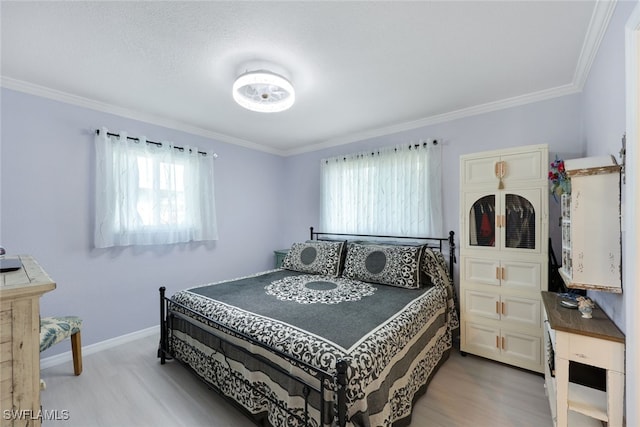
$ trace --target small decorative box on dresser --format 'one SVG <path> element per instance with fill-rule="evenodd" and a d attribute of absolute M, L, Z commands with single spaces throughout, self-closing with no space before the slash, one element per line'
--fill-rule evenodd
<path fill-rule="evenodd" d="M 42 294 L 55 289 L 56 285 L 47 274 L 32 257 L 24 255 L 18 257 L 0 256 L 1 260 L 19 259 L 22 265 L 19 269 L 0 273 L 0 408 L 2 415 L 0 423 L 1 427 L 40 426 L 40 365 L 39 338 L 40 320 L 39 299 Z"/>
<path fill-rule="evenodd" d="M 542 352 L 543 339 L 542 310 L 540 292 L 547 289 L 548 243 L 548 184 L 547 179 L 548 145 L 534 145 L 508 149 L 464 155 L 460 158 L 461 177 L 460 181 L 461 237 L 460 291 L 461 297 L 461 351 L 470 353 L 541 373 L 544 371 Z"/>
<path fill-rule="evenodd" d="M 582 318 L 579 310 L 563 307 L 560 302 L 562 298 L 557 294 L 549 292 L 541 292 L 545 311 L 545 341 L 546 345 L 545 360 L 545 386 L 555 427 L 573 427 L 602 426 L 604 422 L 609 427 L 623 427 L 623 415 L 625 374 L 624 368 L 625 358 L 625 337 L 622 333 L 601 309 L 594 309 L 591 319 Z M 601 370 L 605 387 L 596 388 L 590 384 Z M 585 366 L 592 371 L 591 375 L 583 375 L 580 381 L 572 373 Z"/>

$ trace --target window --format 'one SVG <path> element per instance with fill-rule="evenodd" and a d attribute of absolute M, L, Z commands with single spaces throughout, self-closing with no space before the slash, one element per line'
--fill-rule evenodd
<path fill-rule="evenodd" d="M 184 180 L 185 166 L 184 162 L 172 164 L 160 161 L 152 156 L 137 156 L 138 174 L 138 189 L 137 210 L 143 226 L 160 228 L 164 226 L 180 226 L 186 224 L 186 202 Z"/>
<path fill-rule="evenodd" d="M 196 241 L 217 240 L 217 232 L 213 178 L 213 155 L 209 153 L 200 154 L 197 148 L 185 146 L 181 150 L 168 143 L 149 143 L 143 138 L 136 139 L 128 138 L 126 134 L 114 135 L 103 129 L 96 135 L 96 214 L 94 239 L 96 247 L 161 244 Z"/>
<path fill-rule="evenodd" d="M 440 237 L 442 232 L 441 161 L 441 150 L 436 143 L 425 143 L 414 145 L 407 145 L 321 160 L 321 203 L 320 224 L 323 230 L 330 232 L 343 233 Z"/>

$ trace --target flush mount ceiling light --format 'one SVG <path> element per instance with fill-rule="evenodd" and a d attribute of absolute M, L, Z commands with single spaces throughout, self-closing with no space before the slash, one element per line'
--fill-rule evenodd
<path fill-rule="evenodd" d="M 233 98 L 238 104 L 247 109 L 258 112 L 278 112 L 286 110 L 294 104 L 295 100 L 295 92 L 291 83 L 285 78 L 279 75 L 269 71 L 260 70 L 256 71 L 247 72 L 239 76 L 233 84 Z"/>

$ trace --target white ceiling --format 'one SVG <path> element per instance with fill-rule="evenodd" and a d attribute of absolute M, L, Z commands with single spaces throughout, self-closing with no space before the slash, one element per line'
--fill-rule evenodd
<path fill-rule="evenodd" d="M 1 86 L 53 98 L 279 154 L 292 154 L 413 128 L 460 117 L 580 91 L 615 3 L 608 1 L 517 1 L 325 2 L 315 1 L 295 2 L 93 2 L 58 1 L 52 2 L 1 2 Z M 240 72 L 265 67 L 288 76 L 296 88 L 296 103 L 289 111 L 268 114 L 251 112 L 236 105 L 231 96 L 231 85 Z"/>

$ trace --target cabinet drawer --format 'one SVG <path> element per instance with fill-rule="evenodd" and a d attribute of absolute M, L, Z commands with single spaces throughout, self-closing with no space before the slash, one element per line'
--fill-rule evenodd
<path fill-rule="evenodd" d="M 502 266 L 505 272 L 504 277 L 501 284 L 506 287 L 534 291 L 542 290 L 541 271 L 541 263 L 522 262 L 514 261 L 502 261 Z"/>
<path fill-rule="evenodd" d="M 561 358 L 578 362 L 583 364 L 595 366 L 619 372 L 624 372 L 624 344 L 611 341 L 607 341 L 596 338 L 583 335 L 571 334 L 557 331 L 556 338 L 556 355 Z"/>
<path fill-rule="evenodd" d="M 543 163 L 541 150 L 533 151 L 502 156 L 502 161 L 504 161 L 506 165 L 504 179 L 505 183 L 511 183 L 519 181 L 524 181 L 540 179 L 545 177 L 543 172 L 546 168 L 546 163 L 547 159 L 545 158 Z"/>
<path fill-rule="evenodd" d="M 488 259 L 464 257 L 464 275 L 463 279 L 467 281 L 476 283 L 496 286 L 500 286 L 500 280 L 497 271 L 500 265 L 499 261 Z"/>
<path fill-rule="evenodd" d="M 499 304 L 500 304 L 498 295 L 494 294 L 467 290 L 465 293 L 465 310 L 467 314 L 480 316 L 493 319 L 500 319 L 499 308 Z"/>
<path fill-rule="evenodd" d="M 464 185 L 475 185 L 498 184 L 499 180 L 497 176 L 496 165 L 498 162 L 502 162 L 503 174 L 503 181 L 505 185 L 521 181 L 534 180 L 544 178 L 543 171 L 547 160 L 545 157 L 543 166 L 542 151 L 537 150 L 527 152 L 469 159 L 465 159 L 463 162 Z"/>
<path fill-rule="evenodd" d="M 501 301 L 501 320 L 509 322 L 517 322 L 537 327 L 541 327 L 541 304 L 540 300 L 536 300 L 510 296 L 502 296 Z"/>
<path fill-rule="evenodd" d="M 542 346 L 541 337 L 518 333 L 506 330 L 503 330 L 502 334 L 505 343 L 503 350 L 504 355 L 510 359 L 515 359 L 523 362 L 527 362 L 534 365 L 542 365 Z"/>
<path fill-rule="evenodd" d="M 491 355 L 498 356 L 500 353 L 499 341 L 500 329 L 476 323 L 465 322 L 464 327 L 464 334 L 465 332 L 464 343 L 466 348 L 464 350 L 472 352 L 476 352 L 482 355 Z"/>
<path fill-rule="evenodd" d="M 496 163 L 500 161 L 500 157 L 486 157 L 482 158 L 478 158 L 466 160 L 464 162 L 464 180 L 463 184 L 467 185 L 488 184 L 497 183 L 498 181 L 495 168 Z"/>

